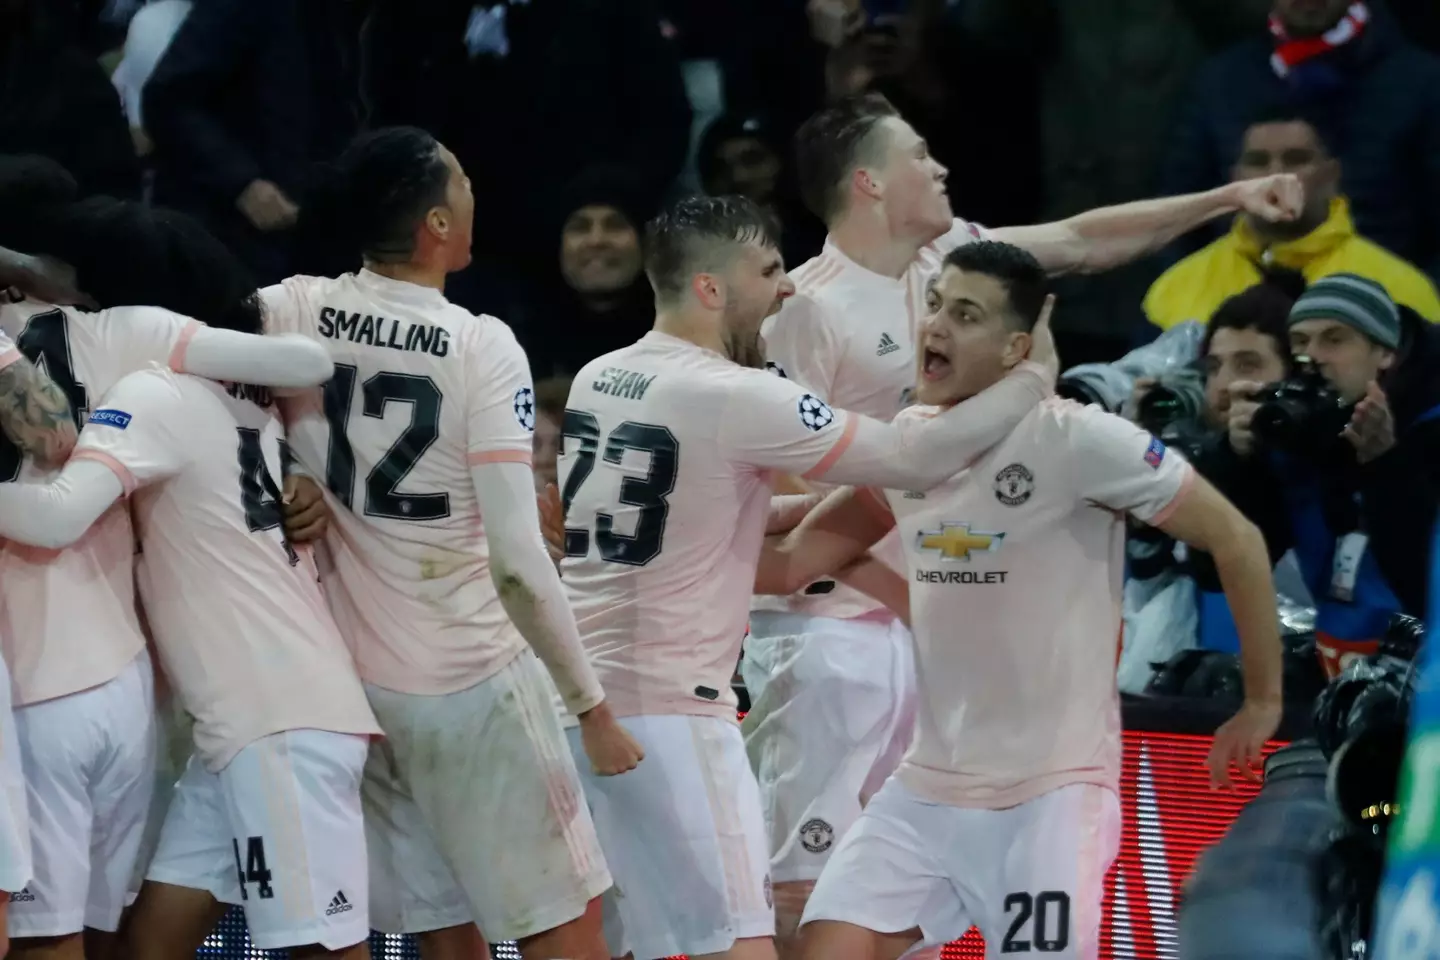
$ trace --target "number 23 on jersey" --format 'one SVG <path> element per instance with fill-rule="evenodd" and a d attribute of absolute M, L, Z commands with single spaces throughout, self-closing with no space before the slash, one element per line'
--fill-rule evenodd
<path fill-rule="evenodd" d="M 592 535 L 601 558 L 606 561 L 644 567 L 661 553 L 669 508 L 667 497 L 674 491 L 679 464 L 680 446 L 672 431 L 663 426 L 626 421 L 615 427 L 602 441 L 600 423 L 594 414 L 569 408 L 565 411 L 562 432 L 566 445 L 565 453 L 576 457 L 561 494 L 566 517 L 565 542 L 567 557 L 583 557 L 588 554 Z M 634 451 L 647 461 L 643 475 L 625 475 L 619 484 L 616 511 L 628 507 L 635 517 L 633 533 L 627 535 L 616 531 L 616 513 L 597 507 L 589 517 L 572 512 L 572 505 L 596 467 L 597 453 L 606 463 L 621 467 L 626 451 Z M 572 527 L 571 521 L 584 524 Z"/>

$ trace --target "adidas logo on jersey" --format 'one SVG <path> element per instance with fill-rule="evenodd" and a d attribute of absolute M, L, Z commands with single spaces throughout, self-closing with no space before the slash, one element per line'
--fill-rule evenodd
<path fill-rule="evenodd" d="M 886 332 L 880 339 L 877 350 L 876 356 L 884 356 L 897 351 L 901 349 L 900 345 Z"/>
<path fill-rule="evenodd" d="M 10 898 L 10 902 L 33 902 L 36 898 L 34 894 L 30 892 L 27 886 L 20 891 L 11 893 Z"/>
<path fill-rule="evenodd" d="M 353 906 L 348 900 L 342 890 L 338 891 L 330 903 L 329 907 L 325 911 L 326 916 L 331 916 L 352 910 Z"/>

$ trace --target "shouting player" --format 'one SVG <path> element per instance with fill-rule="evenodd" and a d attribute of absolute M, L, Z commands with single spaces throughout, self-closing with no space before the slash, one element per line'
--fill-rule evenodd
<path fill-rule="evenodd" d="M 1281 651 L 1268 557 L 1259 531 L 1172 451 L 1132 424 L 1098 409 L 1052 399 L 1041 404 L 971 466 L 936 485 L 836 491 L 760 561 L 757 588 L 779 594 L 854 563 L 893 528 L 899 531 L 911 584 L 892 574 L 891 604 L 909 614 L 915 635 L 919 699 L 915 744 L 836 847 L 804 912 L 804 956 L 813 960 L 876 960 L 896 957 L 916 944 L 940 945 L 978 924 L 995 954 L 1030 952 L 1096 959 L 1104 878 L 1120 842 L 1120 720 L 1115 682 L 1126 514 L 1213 555 L 1242 639 L 1246 697 L 1242 710 L 1218 731 L 1209 766 L 1218 782 L 1234 762 L 1247 777 L 1281 718 Z M 926 317 L 918 328 L 918 405 L 900 414 L 897 425 L 926 423 L 1001 379 L 1024 355 L 1045 295 L 1045 272 L 1034 257 L 1011 245 L 984 241 L 953 250 L 925 296 Z"/>
<path fill-rule="evenodd" d="M 830 227 L 823 253 L 793 272 L 798 294 L 764 328 L 767 358 L 777 370 L 833 405 L 888 421 L 910 402 L 917 329 L 927 289 L 947 251 L 985 235 L 1031 251 L 1049 273 L 1092 272 L 1114 268 L 1155 250 L 1205 221 L 1240 210 L 1269 219 L 1291 219 L 1301 210 L 1300 183 L 1290 175 L 1237 183 L 1203 194 L 1146 201 L 1091 211 L 1058 223 L 987 231 L 953 217 L 946 189 L 946 169 L 928 154 L 926 143 L 880 94 L 869 94 L 828 106 L 804 124 L 796 137 L 796 166 L 807 205 Z M 807 585 L 790 599 L 757 602 L 741 668 L 753 702 L 745 724 L 748 752 L 762 785 L 776 886 L 777 924 L 783 938 L 797 922 L 809 888 L 868 797 L 895 767 L 913 730 L 914 679 L 910 637 L 892 616 L 870 600 L 827 580 Z M 893 538 L 878 547 L 879 555 L 898 565 L 900 548 Z"/>
<path fill-rule="evenodd" d="M 14 675 L 17 725 L 31 812 L 35 879 L 13 899 L 15 955 L 103 956 L 111 949 L 140 851 L 155 773 L 155 726 L 151 666 L 136 611 L 130 510 L 110 509 L 67 550 L 42 550 L 15 543 L 0 545 L 0 574 L 7 585 L 0 615 L 5 654 Z M 280 340 L 255 335 L 260 311 L 253 282 L 226 249 L 187 216 L 105 196 L 76 201 L 74 180 L 52 161 L 27 157 L 0 159 L 0 227 L 7 235 L 75 265 L 99 310 L 56 305 L 36 297 L 0 304 L 0 328 L 59 384 L 79 424 L 122 376 L 156 364 L 228 380 L 252 380 L 281 387 L 308 387 L 325 379 L 332 368 L 328 358 L 302 339 Z M 39 480 L 45 465 L 0 442 L 0 482 Z"/>
<path fill-rule="evenodd" d="M 772 470 L 842 483 L 847 479 L 923 487 L 949 476 L 1013 427 L 1047 392 L 1047 371 L 1030 363 L 962 409 L 903 429 L 830 407 L 811 392 L 765 372 L 760 326 L 792 292 L 768 216 L 746 199 L 724 197 L 683 200 L 650 224 L 645 267 L 658 302 L 655 329 L 635 344 L 592 361 L 575 378 L 563 423 L 564 572 L 585 645 L 621 720 L 646 749 L 647 761 L 621 778 L 583 778 L 607 859 L 616 877 L 616 923 L 606 923 L 611 955 L 773 957 L 773 918 L 767 850 L 756 782 L 744 754 L 730 682 L 744 631 L 747 601 L 769 512 Z M 571 731 L 572 748 L 579 757 L 583 738 Z"/>
<path fill-rule="evenodd" d="M 296 277 L 264 291 L 270 330 L 300 332 L 321 342 L 336 362 L 335 377 L 293 423 L 291 443 L 302 466 L 325 481 L 335 511 L 326 540 L 335 568 L 325 587 L 342 631 L 349 639 L 386 740 L 374 745 L 364 780 L 377 929 L 418 935 L 426 956 L 469 956 L 475 923 L 494 940 L 518 940 L 525 958 L 604 958 L 598 897 L 611 883 L 539 658 L 543 660 L 570 710 L 581 717 L 589 768 L 611 775 L 634 767 L 642 753 L 613 716 L 582 647 L 564 592 L 540 536 L 531 468 L 534 398 L 526 356 L 504 323 L 451 305 L 442 293 L 447 275 L 470 262 L 473 203 L 469 181 L 450 152 L 421 130 L 391 127 L 365 135 L 342 154 L 329 181 L 331 197 L 311 204 L 327 230 L 363 253 L 364 270 L 335 279 Z"/>

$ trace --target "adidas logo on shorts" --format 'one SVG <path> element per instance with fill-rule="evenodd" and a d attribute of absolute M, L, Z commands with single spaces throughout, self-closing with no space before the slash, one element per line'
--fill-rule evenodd
<path fill-rule="evenodd" d="M 884 356 L 900 350 L 901 348 L 888 333 L 884 333 L 880 339 L 876 355 L 879 356 Z"/>
<path fill-rule="evenodd" d="M 17 892 L 10 893 L 10 902 L 33 902 L 36 898 L 34 894 L 30 892 L 28 886 Z"/>
<path fill-rule="evenodd" d="M 353 906 L 346 897 L 343 891 L 338 891 L 325 912 L 326 916 L 331 916 L 352 910 Z"/>

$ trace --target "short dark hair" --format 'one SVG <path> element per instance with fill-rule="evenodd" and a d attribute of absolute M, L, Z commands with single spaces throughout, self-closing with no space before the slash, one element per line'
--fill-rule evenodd
<path fill-rule="evenodd" d="M 1213 313 L 1206 326 L 1200 353 L 1202 357 L 1208 356 L 1215 334 L 1221 329 L 1254 330 L 1274 340 L 1277 353 L 1285 363 L 1287 371 L 1291 368 L 1292 360 L 1289 344 L 1288 318 L 1292 307 L 1306 287 L 1306 281 L 1299 272 L 1282 268 L 1269 268 L 1263 272 L 1261 282 L 1226 299 Z"/>
<path fill-rule="evenodd" d="M 823 220 L 828 221 L 844 209 L 847 193 L 847 181 L 852 171 L 859 165 L 872 133 L 879 122 L 888 117 L 899 117 L 899 112 L 882 94 L 867 93 L 845 98 L 823 108 L 806 120 L 796 132 L 794 142 L 796 173 L 802 198 L 807 208 Z"/>
<path fill-rule="evenodd" d="M 672 302 L 680 298 L 693 275 L 715 262 L 720 249 L 756 242 L 768 247 L 779 247 L 779 226 L 771 215 L 749 199 L 734 195 L 694 196 L 676 201 L 647 224 L 644 245 L 644 269 L 660 302 Z"/>
<path fill-rule="evenodd" d="M 331 163 L 322 170 L 302 212 L 301 232 L 312 243 L 324 243 L 353 257 L 359 255 L 381 263 L 406 262 L 415 252 L 415 232 L 431 209 L 445 203 L 450 171 L 441 156 L 439 142 L 427 132 L 415 127 L 397 126 L 376 129 L 360 135 Z"/>
<path fill-rule="evenodd" d="M 944 266 L 989 276 L 999 281 L 1006 290 L 1013 316 L 1022 331 L 1029 332 L 1038 321 L 1048 292 L 1046 271 L 1032 254 L 1018 246 L 996 241 L 979 241 L 958 246 L 945 257 Z"/>
<path fill-rule="evenodd" d="M 55 257 L 75 267 L 77 284 L 102 307 L 158 306 L 219 328 L 259 334 L 262 329 L 262 312 L 254 280 L 246 267 L 197 220 L 181 212 L 101 195 L 75 200 L 65 184 L 69 174 L 53 162 L 39 158 L 7 158 L 0 166 L 0 244 Z M 24 234 L 11 232 L 10 223 Z"/>
<path fill-rule="evenodd" d="M 1250 129 L 1261 125 L 1301 123 L 1307 126 L 1313 131 L 1322 150 L 1327 156 L 1335 156 L 1333 137 L 1322 125 L 1313 111 L 1288 100 L 1270 103 L 1255 111 L 1241 133 L 1241 143 L 1237 144 L 1237 156 L 1243 149 L 1243 139 Z"/>
<path fill-rule="evenodd" d="M 538 412 L 556 419 L 563 419 L 573 381 L 571 376 L 551 376 L 536 382 L 534 388 L 536 407 Z"/>

